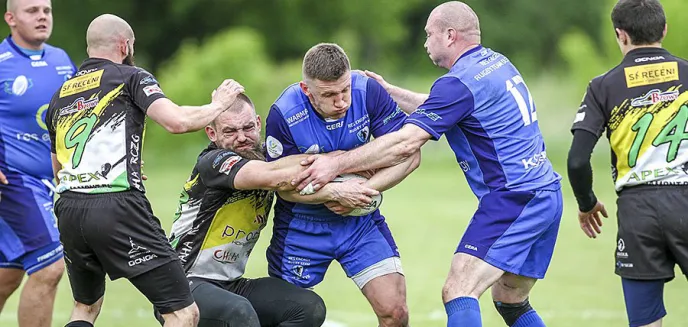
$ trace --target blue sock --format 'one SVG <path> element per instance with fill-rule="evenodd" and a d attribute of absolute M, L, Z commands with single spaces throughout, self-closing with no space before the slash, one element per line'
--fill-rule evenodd
<path fill-rule="evenodd" d="M 445 308 L 448 318 L 447 327 L 482 327 L 479 303 L 477 299 L 468 297 L 461 297 L 454 299 L 445 304 Z"/>
<path fill-rule="evenodd" d="M 543 321 L 536 312 L 536 311 L 531 309 L 531 310 L 522 315 L 511 327 L 546 327 Z"/>

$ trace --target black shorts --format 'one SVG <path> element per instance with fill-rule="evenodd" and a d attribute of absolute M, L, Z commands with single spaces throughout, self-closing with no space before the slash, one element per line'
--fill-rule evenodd
<path fill-rule="evenodd" d="M 622 191 L 617 201 L 618 213 L 618 224 L 617 245 L 615 250 L 616 266 L 616 274 L 625 278 L 647 280 L 664 279 L 668 281 L 674 278 L 674 267 L 678 264 L 684 274 L 688 274 L 688 186 L 636 186 Z"/>
<path fill-rule="evenodd" d="M 150 205 L 143 194 L 137 191 L 124 192 L 98 194 L 62 193 L 55 205 L 55 214 L 57 218 L 61 241 L 64 247 L 65 260 L 74 298 L 80 303 L 92 304 L 104 295 L 105 281 L 105 273 L 113 280 L 123 277 L 129 279 L 162 313 L 170 313 L 194 303 L 181 265 L 168 241 L 158 219 L 153 215 Z"/>

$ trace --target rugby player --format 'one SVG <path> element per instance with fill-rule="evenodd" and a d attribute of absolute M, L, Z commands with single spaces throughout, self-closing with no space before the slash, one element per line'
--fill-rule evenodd
<path fill-rule="evenodd" d="M 384 83 L 392 96 L 406 110 L 413 112 L 399 131 L 376 138 L 373 142 L 337 156 L 313 156 L 303 164 L 314 163 L 294 181 L 300 190 L 309 184 L 313 186 L 322 185 L 338 175 L 350 171 L 386 167 L 401 161 L 417 151 L 430 139 L 438 140 L 444 133 L 480 204 L 456 250 L 442 294 L 448 318 L 448 326 L 474 327 L 482 325 L 478 299 L 490 286 L 496 308 L 508 326 L 545 326 L 543 321 L 529 303 L 529 294 L 537 279 L 543 279 L 552 257 L 562 212 L 561 177 L 554 171 L 547 157 L 532 98 L 519 72 L 506 57 L 481 45 L 479 18 L 468 5 L 457 1 L 442 3 L 431 12 L 425 28 L 427 35 L 425 46 L 432 62 L 450 71 L 435 81 L 429 95 L 416 93 Z"/>
<path fill-rule="evenodd" d="M 217 117 L 205 130 L 212 143 L 201 154 L 183 190 L 170 238 L 190 280 L 192 293 L 200 311 L 199 327 L 219 325 L 256 327 L 263 326 L 321 326 L 325 318 L 325 304 L 317 294 L 273 277 L 253 279 L 242 278 L 246 265 L 262 230 L 266 226 L 275 191 L 293 189 L 289 182 L 299 172 L 303 170 L 299 163 L 304 157 L 294 156 L 267 163 L 260 138 L 261 122 L 250 99 L 242 93 L 229 110 Z M 340 183 L 330 183 L 323 190 L 330 201 L 364 205 L 373 200 L 368 197 L 378 193 L 354 181 Z"/>
<path fill-rule="evenodd" d="M 275 208 L 275 223 L 273 235 L 268 251 L 269 274 L 302 287 L 313 287 L 321 282 L 331 262 L 336 259 L 369 301 L 381 326 L 408 326 L 405 282 L 398 250 L 387 225 L 379 210 L 363 216 L 342 218 L 352 210 L 327 201 L 322 194 L 302 195 L 294 191 L 284 191 L 279 193 Z M 304 153 L 326 153 L 339 150 L 350 150 L 369 142 L 372 136 L 377 137 L 398 130 L 406 119 L 406 115 L 376 81 L 360 74 L 352 74 L 348 57 L 339 45 L 326 43 L 313 46 L 305 55 L 302 69 L 303 81 L 291 85 L 280 95 L 271 108 L 266 123 L 266 147 L 269 161 Z M 421 152 L 415 152 L 411 159 L 399 165 L 378 172 L 365 182 L 366 186 L 381 192 L 397 184 L 418 166 Z"/>
<path fill-rule="evenodd" d="M 95 18 L 88 27 L 86 39 L 89 58 L 82 63 L 75 77 L 64 83 L 51 100 L 46 119 L 52 146 L 52 159 L 60 196 L 55 205 L 55 210 L 68 273 L 75 304 L 68 327 L 92 326 L 100 312 L 105 290 L 105 273 L 113 280 L 125 277 L 165 316 L 166 326 L 196 326 L 198 319 L 198 310 L 193 300 L 182 266 L 169 243 L 144 194 L 141 172 L 141 155 L 146 115 L 172 133 L 183 133 L 201 129 L 231 105 L 244 89 L 236 81 L 226 80 L 213 92 L 211 104 L 198 107 L 180 107 L 166 98 L 154 76 L 144 70 L 134 66 L 134 34 L 128 23 L 117 16 L 106 14 Z"/>
<path fill-rule="evenodd" d="M 45 43 L 51 35 L 53 25 L 51 0 L 8 0 L 5 20 L 12 33 L 0 43 L 0 132 L 0 312 L 8 298 L 20 286 L 25 272 L 29 276 L 20 296 L 17 324 L 21 327 L 44 327 L 51 326 L 54 302 L 58 284 L 64 272 L 63 254 L 56 223 L 53 214 L 52 182 L 53 176 L 50 160 L 50 141 L 44 120 L 46 110 L 52 94 L 68 79 L 74 74 L 76 69 L 67 54 L 62 50 Z"/>
<path fill-rule="evenodd" d="M 688 121 L 688 93 L 684 90 L 688 82 L 688 62 L 673 55 L 661 47 L 667 28 L 664 10 L 658 0 L 621 0 L 615 6 L 611 15 L 617 42 L 624 57 L 619 65 L 590 82 L 572 127 L 573 139 L 568 158 L 569 179 L 578 204 L 580 227 L 589 238 L 596 238 L 601 231 L 602 221 L 600 215 L 607 217 L 606 209 L 593 192 L 590 159 L 594 147 L 603 132 L 609 140 L 612 153 L 612 175 L 618 195 L 617 206 L 618 228 L 615 255 L 615 273 L 620 276 L 630 326 L 660 326 L 666 313 L 663 301 L 664 284 L 674 278 L 674 268 L 677 263 L 684 274 L 688 273 L 688 225 L 683 215 L 688 211 L 688 148 L 686 128 Z"/>

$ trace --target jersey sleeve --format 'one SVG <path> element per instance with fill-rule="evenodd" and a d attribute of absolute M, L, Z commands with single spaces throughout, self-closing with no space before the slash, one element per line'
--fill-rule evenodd
<path fill-rule="evenodd" d="M 367 82 L 367 90 L 366 105 L 371 118 L 371 132 L 374 137 L 378 137 L 385 134 L 399 130 L 406 121 L 407 116 L 382 86 L 375 80 L 371 78 Z"/>
<path fill-rule="evenodd" d="M 442 77 L 435 82 L 432 87 L 428 98 L 422 105 L 407 118 L 406 122 L 417 125 L 431 135 L 434 140 L 439 140 L 443 134 L 457 124 L 474 110 L 474 98 L 472 93 L 465 84 L 458 79 L 453 77 Z"/>
<path fill-rule="evenodd" d="M 50 140 L 50 145 L 51 153 L 56 154 L 56 130 L 54 124 L 54 116 L 56 112 L 55 104 L 57 92 L 56 92 L 51 99 L 49 105 L 45 118 L 45 122 L 48 132 Z"/>
<path fill-rule="evenodd" d="M 209 152 L 202 156 L 199 160 L 196 167 L 199 173 L 200 178 L 205 185 L 210 188 L 231 190 L 234 189 L 234 180 L 239 170 L 250 160 L 243 158 L 230 150 L 222 149 L 217 149 Z"/>
<path fill-rule="evenodd" d="M 266 143 L 265 143 L 267 154 L 266 158 L 268 162 L 273 161 L 286 156 L 300 153 L 297 146 L 294 141 L 289 128 L 281 112 L 277 106 L 273 105 L 271 108 L 266 121 Z"/>
<path fill-rule="evenodd" d="M 129 87 L 134 103 L 145 113 L 150 105 L 156 100 L 166 97 L 154 76 L 143 69 L 137 69 L 137 72 L 131 78 Z"/>
<path fill-rule="evenodd" d="M 599 138 L 604 131 L 607 120 L 606 116 L 595 93 L 596 80 L 593 80 L 589 85 L 574 120 L 571 130 L 572 134 L 576 130 L 584 130 L 594 134 Z"/>

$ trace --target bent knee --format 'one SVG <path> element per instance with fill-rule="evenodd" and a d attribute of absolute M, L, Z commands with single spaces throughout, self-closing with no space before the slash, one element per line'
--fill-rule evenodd
<path fill-rule="evenodd" d="M 494 301 L 509 303 L 519 303 L 524 301 L 528 298 L 530 291 L 535 283 L 535 280 L 519 276 L 511 275 L 505 275 L 496 282 L 492 287 L 492 296 Z"/>
<path fill-rule="evenodd" d="M 323 299 L 314 292 L 309 291 L 308 295 L 304 296 L 304 300 L 301 304 L 304 316 L 304 321 L 302 326 L 307 327 L 311 326 L 316 327 L 321 326 L 324 322 L 326 318 L 326 306 Z"/>
<path fill-rule="evenodd" d="M 216 302 L 211 305 L 206 304 L 201 309 L 201 320 L 216 321 L 220 321 L 229 326 L 259 326 L 257 313 L 255 311 L 251 303 L 247 299 L 240 297 L 234 297 L 230 300 Z"/>
<path fill-rule="evenodd" d="M 409 313 L 407 305 L 404 303 L 400 303 L 394 305 L 386 306 L 379 308 L 378 313 L 378 317 L 385 322 L 385 326 L 407 326 L 409 318 Z"/>
<path fill-rule="evenodd" d="M 35 272 L 28 277 L 33 280 L 39 283 L 51 287 L 56 287 L 59 283 L 62 278 L 65 268 L 63 259 L 57 261 L 42 269 Z"/>

